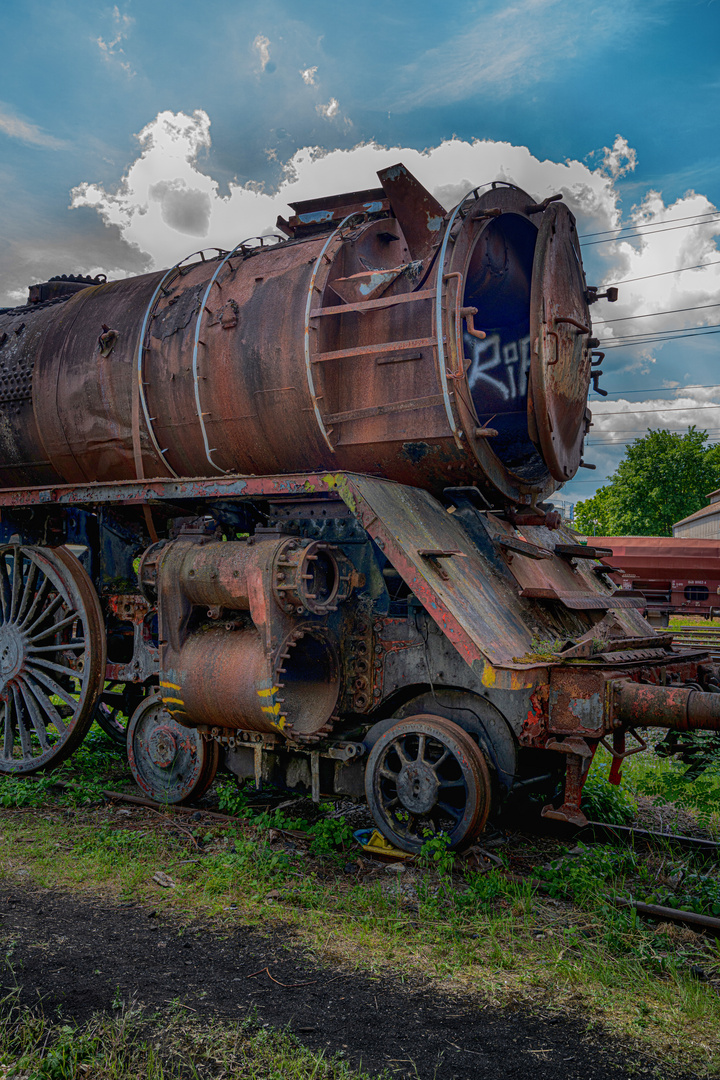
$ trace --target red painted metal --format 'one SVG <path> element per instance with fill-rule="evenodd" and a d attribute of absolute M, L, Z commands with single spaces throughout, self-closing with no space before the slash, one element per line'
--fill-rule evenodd
<path fill-rule="evenodd" d="M 605 564 L 617 569 L 609 576 L 623 590 L 633 590 L 644 595 L 648 612 L 666 616 L 673 613 L 698 614 L 710 617 L 720 606 L 720 541 L 679 537 L 611 537 L 592 537 L 592 544 L 610 549 L 611 554 L 603 559 Z"/>

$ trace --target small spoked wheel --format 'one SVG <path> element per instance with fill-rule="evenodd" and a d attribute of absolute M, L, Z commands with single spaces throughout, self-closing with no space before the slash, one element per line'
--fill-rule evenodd
<path fill-rule="evenodd" d="M 27 774 L 57 766 L 78 748 L 92 723 L 97 698 L 102 688 L 105 672 L 105 637 L 99 601 L 91 580 L 77 558 L 65 548 L 50 549 L 17 545 L 0 547 L 0 774 Z"/>
<path fill-rule="evenodd" d="M 457 725 L 444 718 L 430 715 L 418 715 L 398 722 L 381 735 L 369 754 L 365 776 L 365 786 L 368 805 L 381 832 L 395 847 L 408 852 L 418 852 L 426 840 L 443 833 L 448 837 L 450 846 L 457 849 L 467 846 L 482 830 L 489 814 L 491 798 L 490 774 L 483 754 L 470 736 Z"/>
<path fill-rule="evenodd" d="M 178 723 L 165 708 L 160 695 L 156 694 L 145 699 L 132 715 L 127 732 L 127 749 L 130 768 L 139 787 L 150 798 L 160 803 L 173 804 L 200 797 L 211 785 L 219 765 L 219 746 L 217 742 L 204 740 L 198 731 Z"/>

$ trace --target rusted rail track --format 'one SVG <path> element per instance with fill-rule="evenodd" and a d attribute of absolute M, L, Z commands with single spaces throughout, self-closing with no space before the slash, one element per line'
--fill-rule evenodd
<path fill-rule="evenodd" d="M 720 627 L 682 627 L 671 631 L 675 644 L 688 647 L 707 649 L 713 660 L 720 659 Z M 668 629 L 664 628 L 658 632 L 667 633 Z"/>

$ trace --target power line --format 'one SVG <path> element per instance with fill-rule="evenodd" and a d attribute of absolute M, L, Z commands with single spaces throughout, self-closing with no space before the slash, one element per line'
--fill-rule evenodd
<path fill-rule="evenodd" d="M 630 389 L 611 391 L 606 392 L 611 395 L 629 393 L 675 392 L 680 390 L 704 388 L 720 389 L 720 384 L 687 384 L 680 386 L 673 387 L 645 388 Z"/>
<path fill-rule="evenodd" d="M 701 332 L 720 327 L 720 323 L 714 324 L 702 324 L 688 327 L 668 328 L 662 330 L 652 331 L 637 331 L 633 333 L 629 332 L 625 333 L 621 332 L 617 337 L 603 339 L 608 345 L 620 342 L 631 341 L 637 339 L 648 339 L 654 337 L 665 337 L 672 334 L 683 334 L 691 332 Z"/>
<path fill-rule="evenodd" d="M 696 411 L 704 409 L 720 409 L 720 403 L 712 405 L 706 405 L 682 407 L 661 408 L 655 409 L 634 411 L 630 410 L 636 417 L 645 413 L 649 414 L 655 414 L 659 412 L 676 411 Z M 598 412 L 596 416 L 628 415 L 628 409 L 616 412 Z"/>
<path fill-rule="evenodd" d="M 720 327 L 720 323 L 714 324 L 700 324 L 687 327 L 667 328 L 661 330 L 651 331 L 621 332 L 617 337 L 601 339 L 601 343 L 604 342 L 608 345 L 640 338 L 644 339 L 659 336 L 665 336 L 673 334 L 685 334 L 691 332 L 701 332 Z"/>
<path fill-rule="evenodd" d="M 712 329 L 707 331 L 695 331 L 684 333 L 678 331 L 672 336 L 647 337 L 639 335 L 640 340 L 636 340 L 632 338 L 621 339 L 616 343 L 611 343 L 611 339 L 606 342 L 601 342 L 601 348 L 605 351 L 613 349 L 630 347 L 648 344 L 658 344 L 675 341 L 697 336 L 709 336 L 720 333 L 720 329 Z"/>
<path fill-rule="evenodd" d="M 627 321 L 641 318 L 654 317 L 658 317 L 663 315 L 698 310 L 715 307 L 720 307 L 720 302 L 708 303 L 710 304 L 697 305 L 680 309 L 668 309 L 663 311 L 637 314 L 637 315 L 600 320 L 593 320 L 593 324 L 604 324 L 615 323 L 619 321 Z"/>
<path fill-rule="evenodd" d="M 612 230 L 602 230 L 597 232 L 579 235 L 580 239 L 591 237 L 613 234 L 631 229 L 649 228 L 664 222 L 649 222 L 641 223 L 637 225 L 631 225 L 625 226 Z M 719 211 L 715 210 L 700 214 L 687 215 L 669 220 L 678 221 L 694 221 L 700 218 L 716 216 Z"/>
<path fill-rule="evenodd" d="M 648 233 L 636 231 L 624 236 L 609 237 L 601 240 L 593 240 L 583 245 L 585 247 L 622 240 L 649 235 L 654 235 L 668 231 L 674 231 L 711 223 L 711 221 L 705 221 L 701 222 L 693 222 L 689 224 L 654 229 L 652 233 Z M 719 216 L 710 220 L 720 220 L 720 215 Z"/>
<path fill-rule="evenodd" d="M 620 285 L 633 282 L 655 278 L 661 276 L 666 276 L 704 267 L 716 265 L 720 265 L 720 260 L 716 260 L 668 271 L 651 274 L 609 283 L 613 285 Z M 604 284 L 603 288 L 607 287 Z"/>

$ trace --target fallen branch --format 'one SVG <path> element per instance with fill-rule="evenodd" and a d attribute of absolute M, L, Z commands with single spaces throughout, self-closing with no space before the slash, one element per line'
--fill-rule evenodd
<path fill-rule="evenodd" d="M 269 970 L 269 966 L 266 967 L 247 976 L 247 978 L 251 978 L 263 973 L 266 973 L 271 980 L 278 985 L 284 988 L 296 988 L 316 984 L 319 980 L 313 980 L 305 982 L 301 982 L 290 984 L 285 984 L 274 978 Z"/>

